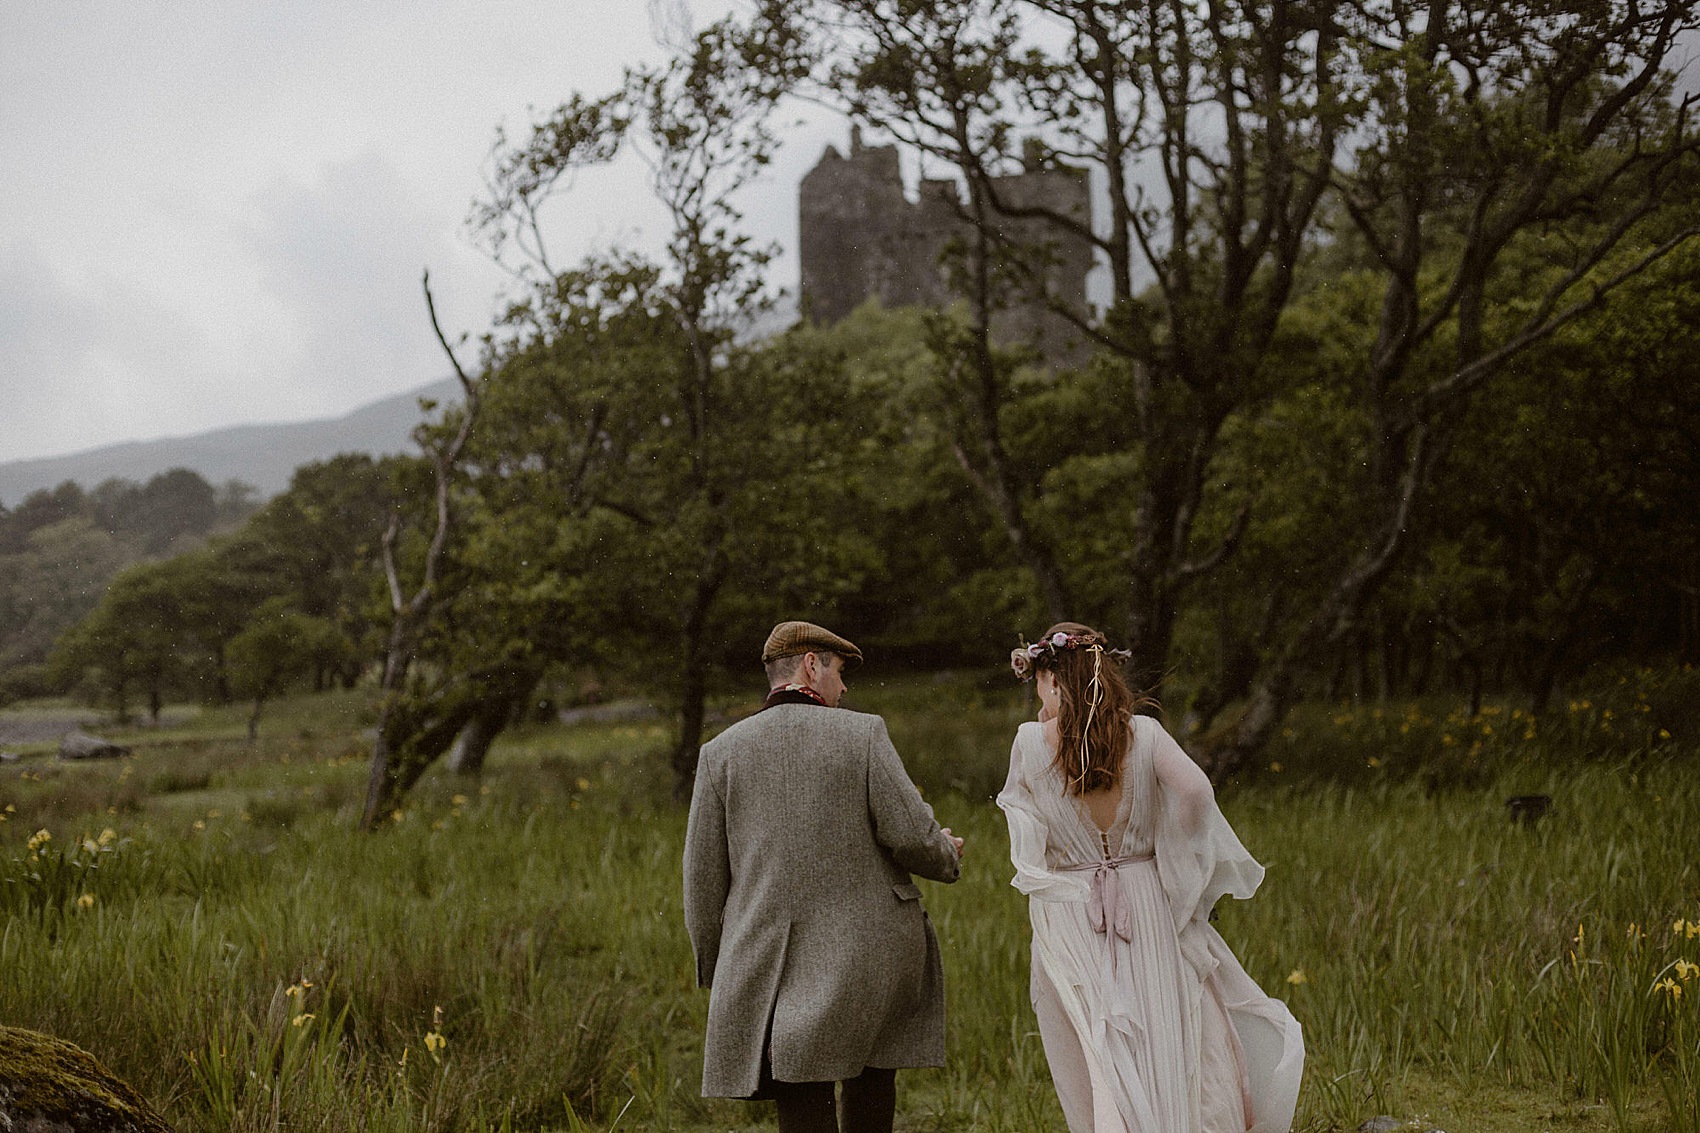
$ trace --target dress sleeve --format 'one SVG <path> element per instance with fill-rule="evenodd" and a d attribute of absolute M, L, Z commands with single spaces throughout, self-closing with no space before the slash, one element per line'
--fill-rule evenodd
<path fill-rule="evenodd" d="M 1211 908 L 1224 894 L 1247 900 L 1256 892 L 1265 869 L 1246 851 L 1217 805 L 1208 778 L 1155 719 L 1136 716 L 1137 742 L 1153 744 L 1152 761 L 1158 785 L 1159 803 L 1155 843 L 1159 869 L 1178 929 L 1184 930 L 1192 921 L 1207 922 Z"/>
<path fill-rule="evenodd" d="M 1015 869 L 1012 885 L 1021 892 L 1035 899 L 1057 901 L 1086 901 L 1090 887 L 1084 877 L 1062 874 L 1050 869 L 1047 860 L 1047 826 L 1041 813 L 1024 757 L 1023 730 L 1039 725 L 1031 724 L 1019 728 L 1012 747 L 1010 768 L 1004 787 L 995 800 L 1008 821 L 1012 863 Z"/>

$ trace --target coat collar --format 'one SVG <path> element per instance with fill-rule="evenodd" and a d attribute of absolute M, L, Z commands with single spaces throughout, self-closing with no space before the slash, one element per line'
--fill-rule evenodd
<path fill-rule="evenodd" d="M 801 704 L 826 707 L 824 700 L 812 689 L 805 686 L 791 684 L 772 689 L 758 711 L 762 711 L 781 704 Z"/>

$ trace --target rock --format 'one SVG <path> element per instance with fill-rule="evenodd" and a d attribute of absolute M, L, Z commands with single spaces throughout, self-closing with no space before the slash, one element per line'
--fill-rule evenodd
<path fill-rule="evenodd" d="M 115 758 L 130 755 L 130 749 L 81 731 L 73 731 L 65 734 L 60 743 L 59 756 L 60 760 L 73 760 Z"/>
<path fill-rule="evenodd" d="M 1403 1120 L 1389 1116 L 1381 1115 L 1367 1119 L 1356 1128 L 1355 1133 L 1445 1133 L 1422 1118 Z"/>
<path fill-rule="evenodd" d="M 21 757 L 21 753 L 9 751 L 0 751 L 0 763 L 9 763 L 18 761 Z"/>
<path fill-rule="evenodd" d="M 1506 799 L 1505 804 L 1510 820 L 1514 823 L 1528 826 L 1532 826 L 1541 818 L 1553 811 L 1553 801 L 1550 795 L 1539 794 L 1513 796 Z"/>
<path fill-rule="evenodd" d="M 638 702 L 622 702 L 560 710 L 557 716 L 558 722 L 569 725 L 582 723 L 621 722 L 660 718 L 661 710 L 653 704 Z"/>
<path fill-rule="evenodd" d="M 131 1086 L 117 1078 L 89 1053 L 66 1041 L 30 1031 L 0 1026 L 0 1129 L 18 1133 L 172 1133 L 170 1126 Z"/>

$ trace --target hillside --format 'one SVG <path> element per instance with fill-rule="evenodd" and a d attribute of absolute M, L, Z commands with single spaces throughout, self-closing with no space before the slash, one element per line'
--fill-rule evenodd
<path fill-rule="evenodd" d="M 376 401 L 340 417 L 289 423 L 235 426 L 189 436 L 110 445 L 68 455 L 0 463 L 0 502 L 13 507 L 30 492 L 72 480 L 90 488 L 113 476 L 141 482 L 174 467 L 190 468 L 216 486 L 234 478 L 255 486 L 266 497 L 285 489 L 295 467 L 348 451 L 379 455 L 410 450 L 410 431 L 420 421 L 419 397 L 446 400 L 459 392 L 453 379 L 442 379 L 406 393 Z"/>

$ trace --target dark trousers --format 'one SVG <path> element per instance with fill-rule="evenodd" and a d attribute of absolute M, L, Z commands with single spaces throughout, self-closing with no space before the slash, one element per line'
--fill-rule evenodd
<path fill-rule="evenodd" d="M 827 1082 L 792 1083 L 775 1081 L 764 1082 L 766 1094 L 777 1102 L 779 1133 L 892 1133 L 895 1112 L 895 1070 L 869 1067 L 857 1076 L 839 1083 Z M 842 1086 L 842 1098 L 835 1101 L 835 1085 Z"/>

